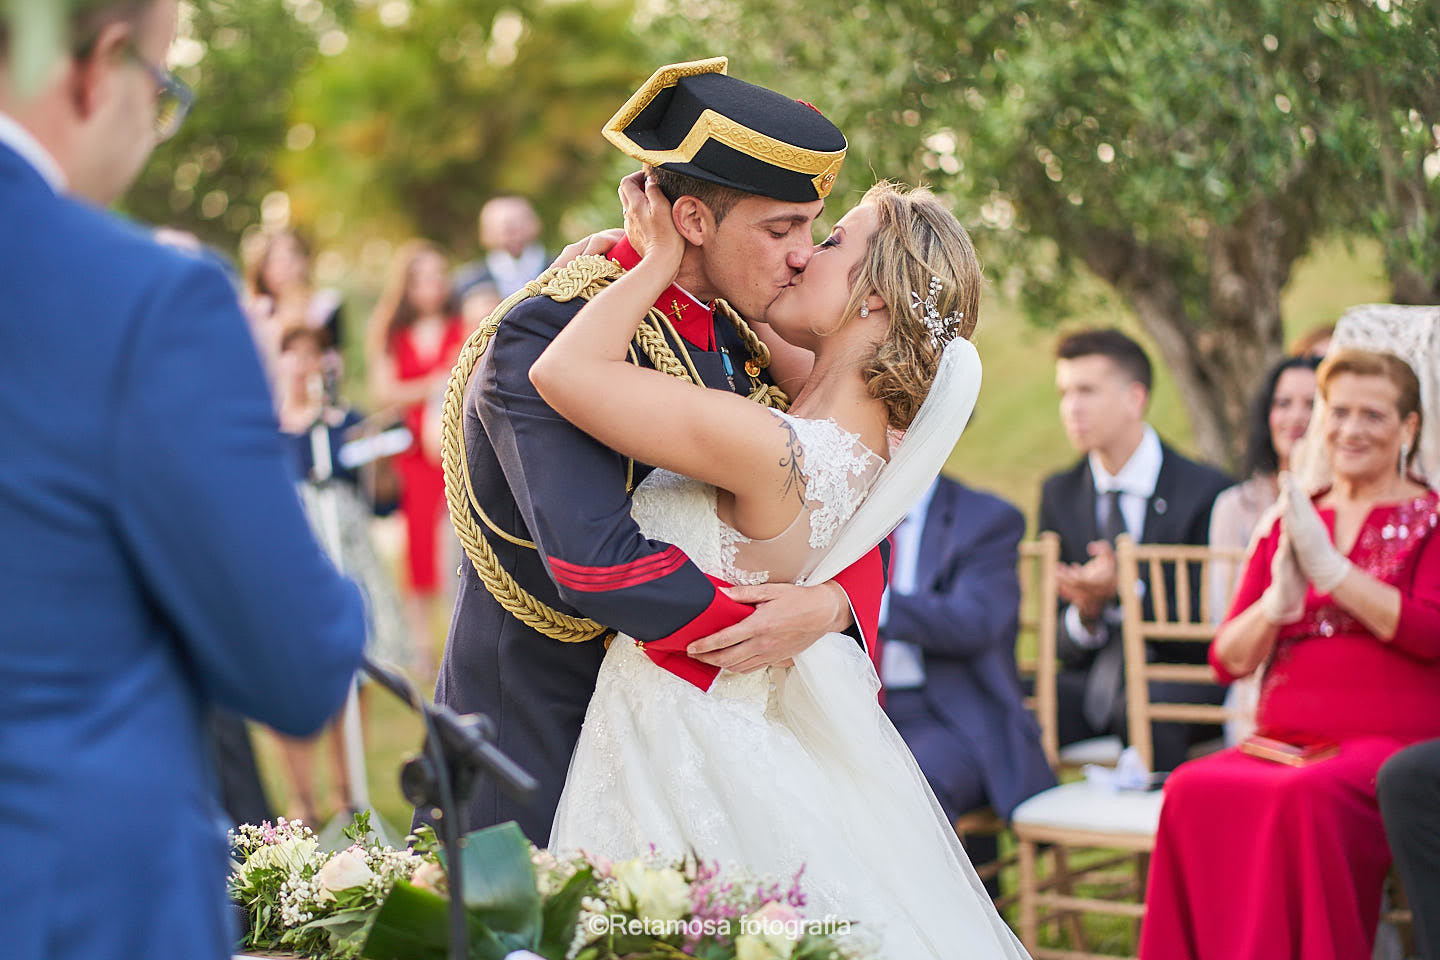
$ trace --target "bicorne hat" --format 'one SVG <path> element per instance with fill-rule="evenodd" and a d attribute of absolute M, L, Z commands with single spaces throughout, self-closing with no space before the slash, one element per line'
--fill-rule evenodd
<path fill-rule="evenodd" d="M 661 66 L 604 126 L 604 137 L 626 154 L 640 162 L 753 194 L 789 202 L 806 202 L 827 197 L 845 157 L 847 142 L 840 130 L 811 105 L 728 76 L 726 57 Z"/>

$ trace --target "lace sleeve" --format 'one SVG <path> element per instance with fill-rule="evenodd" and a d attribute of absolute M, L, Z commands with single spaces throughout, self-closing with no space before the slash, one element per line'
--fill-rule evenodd
<path fill-rule="evenodd" d="M 829 546 L 842 524 L 850 518 L 863 500 L 884 461 L 860 442 L 859 435 L 845 431 L 833 419 L 809 420 L 777 412 L 793 429 L 803 452 L 802 473 L 805 479 L 809 522 L 808 545 L 815 551 Z"/>
<path fill-rule="evenodd" d="M 844 431 L 834 420 L 809 420 L 772 411 L 794 433 L 800 452 L 797 470 L 804 485 L 804 505 L 788 528 L 776 537 L 760 540 L 745 537 L 722 522 L 720 542 L 723 577 L 733 583 L 794 582 L 804 571 L 809 570 L 864 500 L 886 462 L 861 443 L 858 435 Z"/>

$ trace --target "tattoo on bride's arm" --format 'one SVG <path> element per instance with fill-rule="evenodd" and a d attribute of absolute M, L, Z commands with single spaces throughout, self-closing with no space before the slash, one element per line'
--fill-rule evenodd
<path fill-rule="evenodd" d="M 779 460 L 779 466 L 787 470 L 783 494 L 787 495 L 794 491 L 801 506 L 805 506 L 805 479 L 801 471 L 800 462 L 802 451 L 801 445 L 793 427 L 790 423 L 782 419 L 781 423 L 787 433 L 787 454 Z"/>

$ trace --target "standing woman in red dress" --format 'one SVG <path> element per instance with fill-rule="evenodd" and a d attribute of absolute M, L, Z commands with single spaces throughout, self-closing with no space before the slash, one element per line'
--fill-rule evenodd
<path fill-rule="evenodd" d="M 1395 354 L 1343 348 L 1329 355 L 1317 372 L 1323 407 L 1317 411 L 1306 443 L 1321 442 L 1330 462 L 1331 486 L 1309 497 L 1294 474 L 1283 475 L 1278 516 L 1255 546 L 1228 618 L 1211 644 L 1210 663 L 1223 682 L 1248 675 L 1266 662 L 1257 717 L 1259 734 L 1294 744 L 1337 743 L 1338 754 L 1300 766 L 1286 765 L 1231 749 L 1181 765 L 1168 781 L 1148 888 L 1140 954 L 1144 960 L 1369 960 L 1376 932 L 1383 879 L 1391 862 L 1375 794 L 1376 772 L 1388 757 L 1410 743 L 1440 736 L 1440 499 L 1411 473 L 1424 425 L 1437 411 L 1422 411 L 1417 371 Z M 1437 437 L 1432 423 L 1425 444 Z"/>
<path fill-rule="evenodd" d="M 414 646 L 415 667 L 430 679 L 434 677 L 438 608 L 444 600 L 439 589 L 442 543 L 440 532 L 446 517 L 443 474 L 439 451 L 424 444 L 427 418 L 435 415 L 466 333 L 453 296 L 448 260 L 438 247 L 426 241 L 411 241 L 398 250 L 387 286 L 372 315 L 367 345 L 372 401 L 381 407 L 398 407 L 415 440 L 409 449 L 395 458 L 400 484 L 400 508 L 406 523 L 408 584 L 406 604 Z"/>

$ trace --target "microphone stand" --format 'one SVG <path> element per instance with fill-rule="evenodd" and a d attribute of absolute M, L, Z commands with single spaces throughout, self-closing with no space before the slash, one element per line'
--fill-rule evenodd
<path fill-rule="evenodd" d="M 427 703 L 404 675 L 365 656 L 361 669 L 420 715 L 427 732 L 422 754 L 406 762 L 401 773 L 401 793 L 419 809 L 440 808 L 440 839 L 447 856 L 449 886 L 450 960 L 469 960 L 468 924 L 464 901 L 464 883 L 461 853 L 462 819 L 466 805 L 482 774 L 489 774 L 516 800 L 529 803 L 538 787 L 537 781 L 494 744 L 494 725 L 485 715 L 458 715 L 444 705 Z"/>

